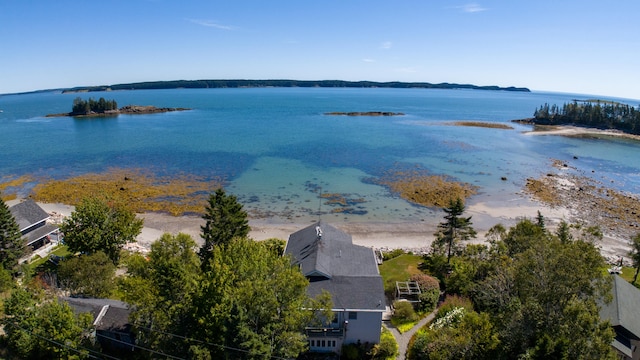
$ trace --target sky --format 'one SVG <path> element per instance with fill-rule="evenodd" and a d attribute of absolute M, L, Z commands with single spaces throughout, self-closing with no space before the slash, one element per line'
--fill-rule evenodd
<path fill-rule="evenodd" d="M 0 0 L 0 94 L 47 89 L 164 80 L 235 79 L 360 80 L 474 84 L 525 87 L 538 91 L 563 92 L 640 99 L 640 0 L 595 1 L 591 0 L 502 0 L 454 1 L 436 0 L 328 0 L 316 1 L 294 0 L 107 0 Z"/>

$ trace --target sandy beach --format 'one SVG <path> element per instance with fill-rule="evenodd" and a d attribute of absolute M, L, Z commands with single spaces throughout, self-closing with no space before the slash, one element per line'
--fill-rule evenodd
<path fill-rule="evenodd" d="M 429 250 L 439 223 L 443 218 L 414 222 L 389 222 L 385 223 L 365 222 L 339 222 L 331 224 L 352 235 L 355 244 L 378 249 L 393 249 L 400 248 L 418 253 L 423 253 Z M 549 227 L 552 228 L 563 219 L 568 221 L 572 216 L 567 208 L 552 208 L 524 198 L 515 198 L 511 201 L 477 203 L 468 206 L 464 216 L 470 216 L 478 235 L 476 239 L 471 240 L 472 243 L 485 243 L 485 233 L 493 226 L 500 223 L 507 227 L 514 225 L 518 220 L 524 217 L 534 219 L 539 211 L 544 215 Z M 204 223 L 202 218 L 195 216 L 183 216 L 177 217 L 160 213 L 146 213 L 137 215 L 144 220 L 144 227 L 135 244 L 130 244 L 129 249 L 144 252 L 150 250 L 150 245 L 164 233 L 176 234 L 182 232 L 190 235 L 201 245 L 200 228 Z M 309 223 L 276 223 L 264 220 L 249 220 L 251 230 L 249 236 L 253 239 L 259 241 L 271 238 L 288 239 L 290 234 L 311 224 Z M 602 253 L 608 260 L 614 261 L 620 257 L 626 257 L 629 247 L 625 239 L 606 236 L 599 245 Z M 71 205 L 40 203 L 44 210 L 51 214 L 53 219 L 59 221 L 65 216 L 69 216 L 74 209 Z"/>
<path fill-rule="evenodd" d="M 539 126 L 541 129 L 524 132 L 527 135 L 537 135 L 572 136 L 609 136 L 625 138 L 640 141 L 640 136 L 626 133 L 618 130 L 606 130 L 564 125 L 562 126 Z"/>

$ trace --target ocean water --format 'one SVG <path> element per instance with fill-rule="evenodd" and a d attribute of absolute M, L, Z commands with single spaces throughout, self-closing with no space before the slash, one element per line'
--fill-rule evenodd
<path fill-rule="evenodd" d="M 71 94 L 55 92 L 0 96 L 0 179 L 28 174 L 61 178 L 113 168 L 145 168 L 160 175 L 189 174 L 225 180 L 227 190 L 236 195 L 254 216 L 301 221 L 317 217 L 319 212 L 331 221 L 417 221 L 435 214 L 434 210 L 412 205 L 371 180 L 391 170 L 422 169 L 434 174 L 442 174 L 479 186 L 481 191 L 471 201 L 514 199 L 519 198 L 527 177 L 539 177 L 551 170 L 551 158 L 566 161 L 585 175 L 623 191 L 640 193 L 640 143 L 626 140 L 602 140 L 524 135 L 529 127 L 511 123 L 510 120 L 531 117 L 536 108 L 545 103 L 561 105 L 574 99 L 591 98 L 584 95 L 535 92 L 531 93 L 467 90 L 402 89 L 283 88 L 251 88 L 247 89 L 183 89 Z M 69 117 L 45 118 L 44 114 L 68 112 L 76 96 L 115 99 L 120 107 L 128 104 L 192 108 L 188 111 L 146 115 L 123 115 L 113 118 L 74 119 Z M 318 193 L 340 193 L 354 202 L 351 212 L 344 213 L 322 201 Z M 380 111 L 403 112 L 405 116 L 385 117 L 352 117 L 323 115 L 335 111 Z M 453 121 L 478 121 L 510 124 L 513 130 L 452 126 Z"/>

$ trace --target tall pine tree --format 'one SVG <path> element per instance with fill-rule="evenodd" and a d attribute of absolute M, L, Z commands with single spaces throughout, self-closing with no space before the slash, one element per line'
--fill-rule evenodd
<path fill-rule="evenodd" d="M 464 202 L 459 197 L 455 200 L 450 200 L 449 207 L 442 209 L 446 214 L 444 217 L 445 221 L 438 225 L 439 230 L 436 234 L 435 245 L 440 246 L 447 245 L 447 262 L 448 264 L 458 242 L 462 240 L 468 240 L 476 237 L 476 231 L 472 228 L 471 217 L 461 217 L 465 210 Z"/>
<path fill-rule="evenodd" d="M 236 237 L 246 237 L 250 229 L 248 225 L 247 215 L 242 206 L 234 195 L 227 195 L 223 189 L 219 188 L 215 193 L 210 195 L 203 217 L 206 221 L 205 225 L 201 227 L 202 234 L 201 235 L 205 242 L 199 251 L 199 255 L 202 261 L 202 265 L 205 266 L 210 256 L 211 251 L 215 245 L 222 245 L 230 243 Z"/>
<path fill-rule="evenodd" d="M 21 236 L 20 230 L 18 224 L 5 203 L 0 196 L 0 264 L 4 269 L 12 271 L 17 267 L 19 259 L 26 254 L 26 248 L 25 243 Z"/>

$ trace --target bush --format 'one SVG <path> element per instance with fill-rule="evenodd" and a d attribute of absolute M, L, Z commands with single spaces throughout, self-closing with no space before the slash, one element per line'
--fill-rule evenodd
<path fill-rule="evenodd" d="M 440 292 L 439 288 L 434 288 L 429 290 L 422 292 L 419 297 L 420 302 L 419 307 L 420 311 L 429 312 L 433 311 L 436 307 L 440 296 Z"/>
<path fill-rule="evenodd" d="M 435 317 L 434 321 L 442 317 L 448 313 L 456 308 L 463 308 L 470 311 L 473 310 L 473 306 L 471 300 L 465 297 L 461 297 L 456 295 L 447 295 L 444 301 L 438 310 L 438 312 Z"/>
<path fill-rule="evenodd" d="M 399 351 L 399 347 L 392 333 L 386 328 L 382 328 L 382 331 L 380 339 L 380 343 L 375 345 L 374 346 L 369 354 L 372 359 L 395 359 Z"/>
<path fill-rule="evenodd" d="M 406 252 L 402 249 L 394 249 L 389 252 L 382 252 L 384 262 L 385 261 L 386 261 L 394 258 L 404 254 Z"/>
<path fill-rule="evenodd" d="M 413 322 L 418 320 L 418 316 L 415 311 L 412 304 L 406 301 L 395 301 L 393 305 L 395 309 L 393 316 L 399 323 Z"/>
<path fill-rule="evenodd" d="M 427 274 L 412 274 L 409 281 L 413 281 L 417 282 L 421 290 L 422 291 L 426 291 L 434 289 L 440 289 L 439 280 Z"/>

